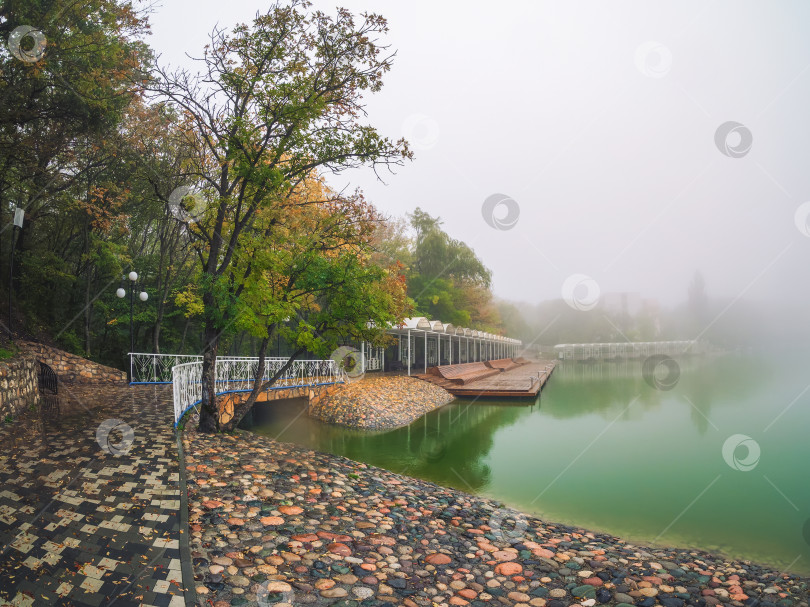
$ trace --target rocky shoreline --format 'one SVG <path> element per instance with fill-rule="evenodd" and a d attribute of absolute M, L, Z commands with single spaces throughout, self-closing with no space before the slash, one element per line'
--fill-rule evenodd
<path fill-rule="evenodd" d="M 311 404 L 308 413 L 311 417 L 329 423 L 362 429 L 375 430 L 392 429 L 407 425 L 427 413 L 452 401 L 454 397 L 443 388 L 415 378 L 395 375 L 367 377 L 350 383 L 320 400 Z"/>
<path fill-rule="evenodd" d="M 201 435 L 190 429 L 184 434 L 190 515 L 190 538 L 197 594 L 203 604 L 218 607 L 253 604 L 366 605 L 405 605 L 409 607 L 439 605 L 513 605 L 539 607 L 591 607 L 601 604 L 646 607 L 726 606 L 735 607 L 808 607 L 808 579 L 693 550 L 640 547 L 615 537 L 551 523 L 502 507 L 498 503 L 359 463 L 241 431 L 231 435 Z"/>

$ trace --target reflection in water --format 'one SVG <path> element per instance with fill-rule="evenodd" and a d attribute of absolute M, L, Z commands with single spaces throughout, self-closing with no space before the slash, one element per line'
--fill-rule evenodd
<path fill-rule="evenodd" d="M 483 461 L 493 445 L 493 434 L 498 428 L 511 425 L 521 417 L 531 413 L 533 406 L 512 406 L 475 401 L 458 400 L 426 415 L 404 428 L 388 431 L 372 432 L 349 429 L 322 423 L 305 417 L 306 399 L 290 399 L 285 401 L 256 404 L 252 412 L 243 421 L 241 427 L 276 438 L 282 441 L 305 445 L 360 461 L 369 462 L 396 472 L 471 491 L 479 490 L 489 485 L 490 469 Z"/>
<path fill-rule="evenodd" d="M 810 451 L 805 435 L 810 419 L 810 391 L 795 399 L 806 386 L 805 368 L 810 357 L 793 357 L 774 363 L 743 356 L 679 358 L 680 379 L 671 390 L 657 390 L 643 379 L 641 361 L 565 364 L 558 366 L 538 401 L 517 404 L 487 400 L 457 400 L 401 429 L 372 433 L 328 425 L 307 417 L 305 400 L 259 403 L 245 425 L 260 433 L 463 490 L 482 494 L 553 520 L 611 532 L 635 540 L 693 546 L 810 572 L 810 556 L 801 528 L 810 515 L 810 486 L 806 481 Z M 763 454 L 754 469 L 745 473 L 727 466 L 721 452 L 725 440 L 735 433 L 755 438 Z"/>

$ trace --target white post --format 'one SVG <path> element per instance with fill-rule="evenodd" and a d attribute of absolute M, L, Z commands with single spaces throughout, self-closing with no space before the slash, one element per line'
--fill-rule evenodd
<path fill-rule="evenodd" d="M 379 350 L 381 350 L 381 372 L 384 372 L 384 367 L 385 351 L 385 347 L 383 347 Z"/>
<path fill-rule="evenodd" d="M 365 373 L 366 372 L 365 363 L 365 341 L 361 341 L 361 373 Z"/>
<path fill-rule="evenodd" d="M 424 333 L 425 337 L 424 342 L 424 373 L 426 373 L 427 363 L 427 354 L 428 334 L 426 330 Z"/>
<path fill-rule="evenodd" d="M 408 370 L 408 376 L 412 375 L 411 374 L 410 364 L 411 360 L 411 342 L 410 329 L 408 329 L 408 346 L 407 350 Z"/>

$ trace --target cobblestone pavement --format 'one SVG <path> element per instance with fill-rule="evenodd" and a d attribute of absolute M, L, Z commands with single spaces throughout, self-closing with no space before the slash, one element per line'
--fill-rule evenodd
<path fill-rule="evenodd" d="M 180 552 L 181 529 L 180 520 L 180 483 L 177 444 L 172 428 L 171 386 L 95 386 L 60 386 L 60 414 L 43 419 L 36 411 L 29 411 L 10 424 L 0 424 L 0 529 L 0 605 L 126 606 L 131 605 L 184 606 Z"/>
<path fill-rule="evenodd" d="M 197 595 L 213 607 L 304 605 L 312 607 L 509 607 L 808 607 L 808 578 L 695 550 L 635 545 L 617 537 L 542 520 L 479 497 L 346 459 L 241 431 L 228 435 L 201 435 L 189 426 L 185 433 L 191 547 Z"/>

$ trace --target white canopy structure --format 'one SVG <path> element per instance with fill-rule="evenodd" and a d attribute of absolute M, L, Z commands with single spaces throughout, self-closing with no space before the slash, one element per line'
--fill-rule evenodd
<path fill-rule="evenodd" d="M 401 325 L 388 329 L 387 333 L 397 337 L 397 344 L 390 348 L 368 348 L 362 343 L 362 362 L 364 370 L 386 369 L 385 358 L 389 359 L 389 368 L 407 370 L 409 375 L 414 368 L 426 373 L 427 366 L 483 361 L 517 356 L 522 348 L 522 342 L 516 339 L 487 333 L 443 322 L 439 320 L 429 320 L 425 317 L 407 318 Z"/>

